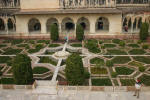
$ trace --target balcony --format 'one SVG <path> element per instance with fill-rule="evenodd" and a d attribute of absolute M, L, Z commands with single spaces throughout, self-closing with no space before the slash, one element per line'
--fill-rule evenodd
<path fill-rule="evenodd" d="M 0 9 L 15 9 L 20 8 L 20 1 L 18 0 L 0 0 Z"/>
<path fill-rule="evenodd" d="M 59 0 L 60 9 L 61 8 L 65 8 L 63 9 L 68 8 L 72 9 L 75 8 L 96 8 L 111 7 L 115 7 L 115 0 Z"/>
<path fill-rule="evenodd" d="M 116 2 L 116 6 L 119 7 L 146 7 L 150 6 L 150 1 L 148 0 L 117 0 Z"/>

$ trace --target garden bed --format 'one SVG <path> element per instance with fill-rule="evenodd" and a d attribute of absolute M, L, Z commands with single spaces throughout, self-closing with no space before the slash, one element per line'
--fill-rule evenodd
<path fill-rule="evenodd" d="M 105 68 L 95 67 L 91 67 L 91 74 L 108 74 L 107 69 Z"/>
<path fill-rule="evenodd" d="M 115 69 L 118 75 L 129 75 L 133 73 L 135 71 L 131 69 L 123 66 L 124 67 L 116 67 Z"/>
<path fill-rule="evenodd" d="M 120 79 L 120 81 L 123 87 L 124 86 L 134 86 L 135 84 L 135 80 L 133 79 Z"/>
<path fill-rule="evenodd" d="M 33 74 L 42 74 L 47 72 L 50 71 L 49 69 L 44 67 L 38 66 L 37 66 L 33 68 Z"/>
<path fill-rule="evenodd" d="M 129 62 L 130 61 L 131 61 L 130 57 L 124 56 L 117 56 L 112 59 L 113 63 L 118 64 L 124 64 Z"/>
<path fill-rule="evenodd" d="M 92 86 L 112 86 L 111 80 L 108 78 L 101 78 L 97 79 L 92 79 Z"/>
<path fill-rule="evenodd" d="M 90 60 L 91 65 L 92 64 L 97 64 L 104 65 L 105 64 L 104 59 L 98 58 L 97 57 Z"/>
<path fill-rule="evenodd" d="M 39 63 L 49 63 L 56 66 L 57 64 L 58 63 L 52 60 L 48 57 L 39 57 L 40 59 Z"/>

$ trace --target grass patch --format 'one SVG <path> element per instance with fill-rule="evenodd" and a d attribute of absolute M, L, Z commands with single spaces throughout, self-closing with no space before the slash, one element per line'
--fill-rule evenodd
<path fill-rule="evenodd" d="M 97 64 L 104 65 L 105 64 L 104 59 L 98 58 L 97 57 L 90 60 L 91 65 L 92 64 Z"/>
<path fill-rule="evenodd" d="M 116 67 L 115 69 L 118 75 L 129 75 L 133 73 L 135 71 L 131 69 L 123 66 L 124 67 Z"/>
<path fill-rule="evenodd" d="M 118 44 L 123 40 L 117 39 L 113 39 L 112 42 Z"/>
<path fill-rule="evenodd" d="M 40 57 L 40 59 L 39 63 L 49 63 L 56 66 L 57 64 L 58 63 L 52 60 L 48 57 Z"/>
<path fill-rule="evenodd" d="M 38 40 L 37 43 L 42 43 L 49 44 L 50 40 Z"/>
<path fill-rule="evenodd" d="M 95 67 L 91 67 L 91 73 L 94 74 L 107 74 L 108 73 L 106 68 Z"/>
<path fill-rule="evenodd" d="M 149 86 L 150 86 L 150 76 L 145 74 L 140 77 L 139 78 L 139 79 L 144 85 Z"/>
<path fill-rule="evenodd" d="M 34 67 L 33 70 L 33 74 L 42 74 L 47 72 L 50 71 L 50 70 L 44 67 L 36 66 L 38 67 Z"/>
<path fill-rule="evenodd" d="M 130 61 L 132 60 L 128 57 L 126 56 L 117 56 L 112 59 L 112 60 L 114 64 L 124 64 L 129 62 Z"/>
<path fill-rule="evenodd" d="M 129 47 L 135 48 L 139 48 L 140 46 L 137 44 L 128 44 Z"/>
<path fill-rule="evenodd" d="M 72 47 L 82 47 L 82 44 L 81 43 L 77 43 L 75 44 L 71 44 Z"/>
<path fill-rule="evenodd" d="M 15 40 L 11 40 L 11 44 L 13 45 L 18 44 L 20 44 L 25 41 L 21 39 L 17 39 Z"/>
<path fill-rule="evenodd" d="M 138 55 L 147 53 L 142 49 L 133 49 L 129 51 L 129 54 L 134 55 Z"/>
<path fill-rule="evenodd" d="M 133 79 L 120 79 L 120 81 L 123 87 L 124 86 L 134 86 L 135 82 L 135 80 Z"/>
<path fill-rule="evenodd" d="M 59 44 L 49 44 L 49 47 L 59 47 L 61 45 Z"/>
<path fill-rule="evenodd" d="M 117 46 L 114 44 L 104 44 L 104 47 L 107 48 L 113 48 Z"/>
<path fill-rule="evenodd" d="M 95 86 L 112 86 L 111 80 L 108 78 L 101 78 L 99 79 L 92 79 L 92 85 Z"/>
<path fill-rule="evenodd" d="M 144 57 L 140 56 L 133 57 L 134 60 L 147 64 L 150 64 L 150 57 L 148 57 L 142 56 Z"/>

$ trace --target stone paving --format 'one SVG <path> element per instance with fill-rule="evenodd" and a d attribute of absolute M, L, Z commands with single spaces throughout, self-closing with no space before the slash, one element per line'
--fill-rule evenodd
<path fill-rule="evenodd" d="M 79 91 L 73 92 L 71 91 L 58 93 L 57 95 L 46 94 L 42 93 L 38 94 L 33 93 L 34 90 L 0 90 L 0 100 L 149 100 L 150 96 L 150 92 L 141 92 L 140 94 L 140 98 L 138 99 L 132 95 L 135 93 L 131 92 L 97 92 L 83 91 Z"/>

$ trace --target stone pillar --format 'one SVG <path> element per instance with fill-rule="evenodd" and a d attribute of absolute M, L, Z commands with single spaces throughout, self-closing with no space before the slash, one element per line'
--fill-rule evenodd
<path fill-rule="evenodd" d="M 135 21 L 134 17 L 131 17 L 131 34 L 133 33 L 133 29 L 134 19 Z"/>
<path fill-rule="evenodd" d="M 46 26 L 46 20 L 43 18 L 44 19 L 40 20 L 41 24 L 41 32 L 42 34 L 46 34 L 47 33 Z"/>
<path fill-rule="evenodd" d="M 137 21 L 136 24 L 136 31 L 138 29 L 139 17 L 137 17 L 136 20 Z"/>
<path fill-rule="evenodd" d="M 62 32 L 61 23 L 59 23 L 58 27 L 59 25 L 59 34 L 63 33 Z"/>
<path fill-rule="evenodd" d="M 7 17 L 4 21 L 5 23 L 5 29 L 7 35 L 8 33 L 8 23 L 7 19 L 8 21 Z"/>
<path fill-rule="evenodd" d="M 95 21 L 90 21 L 90 32 L 91 34 L 95 33 Z"/>

